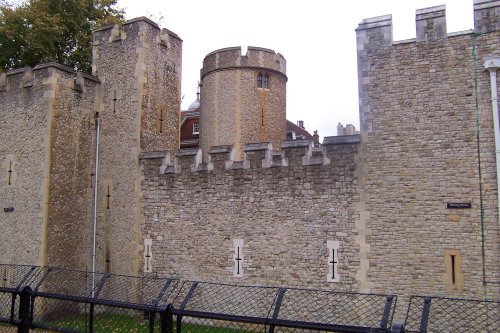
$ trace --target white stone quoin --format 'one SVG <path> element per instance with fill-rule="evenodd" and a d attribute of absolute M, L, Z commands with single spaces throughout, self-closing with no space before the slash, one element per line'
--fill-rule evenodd
<path fill-rule="evenodd" d="M 339 241 L 328 240 L 327 242 L 328 254 L 328 264 L 329 270 L 328 268 L 327 282 L 340 282 L 340 277 L 338 268 L 339 256 L 339 251 L 340 245 Z"/>
<path fill-rule="evenodd" d="M 233 276 L 236 277 L 243 277 L 243 243 L 244 245 L 243 239 L 234 239 L 233 241 L 234 249 L 234 253 L 233 257 L 234 263 L 234 267 Z"/>

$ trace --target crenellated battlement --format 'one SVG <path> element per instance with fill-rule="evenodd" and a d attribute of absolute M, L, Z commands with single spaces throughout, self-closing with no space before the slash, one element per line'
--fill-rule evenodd
<path fill-rule="evenodd" d="M 446 22 L 446 9 L 444 5 L 416 10 L 416 38 L 404 41 L 405 43 L 412 42 L 419 42 L 436 40 L 456 35 L 458 33 L 447 33 Z M 395 43 L 393 39 L 392 15 L 385 15 L 366 19 L 361 21 L 356 30 L 357 36 L 358 51 L 364 50 L 366 44 L 385 46 L 389 46 Z M 500 30 L 500 0 L 474 0 L 474 31 L 477 33 L 487 33 Z"/>
<path fill-rule="evenodd" d="M 150 27 L 158 34 L 157 42 L 167 44 L 170 38 L 174 38 L 182 42 L 182 39 L 175 33 L 165 28 L 161 29 L 157 24 L 150 19 L 144 16 L 125 21 L 122 25 L 116 24 L 110 24 L 99 28 L 93 31 L 94 36 L 105 37 L 109 37 L 106 39 L 110 42 L 127 39 L 127 32 L 134 29 L 135 26 L 145 24 Z"/>
<path fill-rule="evenodd" d="M 286 60 L 281 54 L 269 49 L 249 46 L 247 50 L 246 54 L 242 54 L 241 47 L 231 47 L 217 50 L 210 53 L 204 58 L 203 67 L 201 70 L 201 77 L 202 79 L 211 72 L 227 69 L 242 68 L 264 68 L 282 74 L 286 77 Z"/>
<path fill-rule="evenodd" d="M 38 65 L 33 68 L 29 67 L 30 66 L 16 69 L 0 74 L 0 92 L 5 92 L 45 85 L 48 77 L 56 75 L 60 78 L 64 77 L 64 82 L 58 82 L 61 84 L 78 92 L 85 92 L 87 86 L 93 86 L 100 83 L 100 81 L 97 77 L 76 71 L 69 67 L 55 63 L 44 63 Z"/>
<path fill-rule="evenodd" d="M 151 54 L 161 54 L 165 57 L 173 59 L 180 58 L 182 47 L 182 39 L 175 33 L 165 28 L 161 29 L 155 22 L 145 17 L 139 17 L 127 21 L 122 24 L 113 24 L 102 27 L 93 31 L 92 70 L 92 74 L 101 77 L 104 69 L 101 63 L 99 59 L 107 59 L 112 51 L 117 54 L 112 56 L 124 56 L 124 52 L 130 52 L 129 58 L 135 59 L 138 54 L 141 60 Z M 138 46 L 143 51 L 136 54 Z"/>
<path fill-rule="evenodd" d="M 343 148 L 354 145 L 358 145 L 360 141 L 360 135 L 350 135 L 346 136 L 325 137 L 322 147 L 314 148 L 313 142 L 308 140 L 286 141 L 281 145 L 281 151 L 273 151 L 272 144 L 267 142 L 248 144 L 244 146 L 244 159 L 238 161 L 235 146 L 225 145 L 211 147 L 208 153 L 209 158 L 207 163 L 203 163 L 201 149 L 194 148 L 182 149 L 173 157 L 169 154 L 164 152 L 151 152 L 141 154 L 140 160 L 157 159 L 162 159 L 159 174 L 172 174 L 206 172 L 211 172 L 215 170 L 233 170 L 278 168 L 296 166 L 330 165 L 332 160 L 337 161 L 341 159 L 341 154 L 348 154 Z M 356 151 L 348 150 L 347 152 L 352 153 Z"/>

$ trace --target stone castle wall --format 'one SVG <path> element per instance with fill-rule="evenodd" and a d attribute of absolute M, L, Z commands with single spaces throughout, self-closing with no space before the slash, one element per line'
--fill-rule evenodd
<path fill-rule="evenodd" d="M 146 243 L 150 242 L 152 250 L 150 257 L 151 273 L 193 279 L 251 284 L 320 287 L 330 287 L 340 290 L 358 290 L 357 276 L 360 266 L 358 245 L 352 235 L 357 233 L 355 222 L 359 214 L 356 203 L 359 199 L 356 176 L 358 143 L 356 135 L 344 141 L 324 144 L 321 152 L 313 149 L 310 141 L 284 142 L 281 154 L 275 155 L 269 144 L 245 145 L 245 160 L 235 162 L 230 147 L 213 147 L 209 165 L 201 163 L 201 152 L 197 150 L 183 150 L 172 160 L 160 153 L 142 155 L 143 179 L 142 213 L 144 221 L 142 233 Z M 340 245 L 339 282 L 332 286 L 327 280 L 329 273 L 329 258 L 328 241 L 338 241 Z M 235 278 L 233 242 L 242 239 L 243 275 Z"/>
<path fill-rule="evenodd" d="M 83 75 L 59 64 L 45 64 L 30 68 L 20 69 L 3 74 L 0 87 L 0 118 L 0 157 L 2 161 L 0 195 L 2 210 L 0 244 L 3 261 L 24 264 L 49 264 L 75 268 L 85 268 L 89 222 L 89 190 L 90 178 L 89 157 L 92 147 L 93 119 L 96 97 L 97 78 Z M 4 208 L 12 208 L 13 212 L 5 212 Z"/>
<path fill-rule="evenodd" d="M 282 154 L 272 154 L 269 146 L 257 154 L 250 144 L 243 147 L 243 160 L 239 161 L 236 148 L 221 146 L 208 148 L 210 163 L 204 164 L 199 151 L 181 151 L 174 160 L 157 153 L 143 155 L 143 238 L 152 250 L 147 256 L 152 274 L 171 274 L 183 278 L 266 284 L 305 285 L 366 292 L 399 294 L 405 297 L 416 293 L 481 299 L 485 289 L 488 298 L 500 298 L 498 257 L 500 240 L 498 219 L 494 145 L 489 76 L 482 65 L 487 56 L 498 55 L 499 30 L 494 31 L 498 2 L 475 2 L 477 31 L 447 34 L 443 7 L 417 10 L 417 39 L 394 43 L 390 16 L 364 20 L 357 29 L 361 128 L 360 143 L 332 145 L 326 140 L 323 155 L 309 148 L 284 144 Z M 328 269 L 327 247 L 339 241 L 341 283 L 332 284 L 326 280 Z M 245 276 L 234 276 L 235 244 L 242 244 Z M 482 193 L 479 192 L 478 145 L 479 140 Z M 336 175 L 343 175 L 338 193 Z M 486 286 L 483 286 L 483 263 L 486 274 Z M 478 16 L 489 22 L 482 24 Z M 476 98 L 478 123 L 476 127 Z"/>
<path fill-rule="evenodd" d="M 134 275 L 139 273 L 138 254 L 141 248 L 140 237 L 140 182 L 139 155 L 141 151 L 162 150 L 176 152 L 179 145 L 180 86 L 182 41 L 173 33 L 166 30 L 161 31 L 155 23 L 145 18 L 139 18 L 126 22 L 122 27 L 116 26 L 104 27 L 94 33 L 94 43 L 93 64 L 94 72 L 102 81 L 102 102 L 100 106 L 101 120 L 101 151 L 99 172 L 100 174 L 98 242 L 98 269 Z"/>
<path fill-rule="evenodd" d="M 71 72 L 61 70 L 53 76 L 52 88 L 55 93 L 52 107 L 54 120 L 50 137 L 51 156 L 49 161 L 50 165 L 50 177 L 47 225 L 47 262 L 54 266 L 82 269 L 89 268 L 88 256 L 91 249 L 92 202 L 93 190 L 92 163 L 95 152 L 95 112 L 99 99 L 99 80 L 91 76 L 82 76 L 80 72 L 78 78 Z"/>
<path fill-rule="evenodd" d="M 443 7 L 417 10 L 417 39 L 394 43 L 390 16 L 364 20 L 357 29 L 361 135 L 326 138 L 319 150 L 306 141 L 284 142 L 286 73 L 284 58 L 270 50 L 250 48 L 246 57 L 234 48 L 216 51 L 206 57 L 202 71 L 202 150 L 181 150 L 174 156 L 179 144 L 179 106 L 182 42 L 174 33 L 161 29 L 143 17 L 118 26 L 103 27 L 94 33 L 93 76 L 76 75 L 69 69 L 53 63 L 0 75 L 0 232 L 0 256 L 3 262 L 57 265 L 74 268 L 90 267 L 92 178 L 98 170 L 97 270 L 126 274 L 158 274 L 190 279 L 266 285 L 302 286 L 400 295 L 423 294 L 483 298 L 483 263 L 485 268 L 487 297 L 500 299 L 500 270 L 498 264 L 500 238 L 494 140 L 489 75 L 482 66 L 486 56 L 499 55 L 498 1 L 475 0 L 475 31 L 447 34 Z M 95 112 L 101 122 L 100 165 L 97 171 L 94 162 Z M 257 87 L 257 72 L 270 72 L 269 91 Z M 463 209 L 449 208 L 447 204 L 463 204 Z"/>
<path fill-rule="evenodd" d="M 247 144 L 255 142 L 271 142 L 275 150 L 280 147 L 285 138 L 286 130 L 286 62 L 282 55 L 271 50 L 253 47 L 249 47 L 246 55 L 241 55 L 241 49 L 237 47 L 224 49 L 213 52 L 205 57 L 201 74 L 202 81 L 201 98 L 202 105 L 200 141 L 202 150 L 207 153 L 211 146 L 226 145 L 234 145 L 238 159 L 243 158 L 243 147 Z M 257 83 L 259 72 L 263 75 L 262 81 L 266 73 L 269 77 L 268 88 L 259 88 Z M 208 155 L 203 158 L 208 159 Z"/>
<path fill-rule="evenodd" d="M 98 204 L 96 270 L 138 275 L 141 249 L 139 211 L 140 181 L 139 152 L 155 150 L 177 151 L 179 144 L 180 83 L 182 42 L 177 35 L 165 29 L 161 31 L 157 25 L 144 17 L 125 22 L 123 26 L 103 27 L 94 33 L 93 72 L 96 76 L 84 75 L 57 64 L 43 64 L 31 69 L 16 70 L 0 75 L 1 113 L 2 118 L 0 151 L 2 184 L 0 190 L 3 216 L 1 230 L 2 262 L 42 264 L 90 270 L 92 258 L 93 189 L 96 172 L 99 180 Z M 96 114 L 100 114 L 99 170 L 95 165 Z M 17 250 L 20 243 L 23 250 Z"/>
<path fill-rule="evenodd" d="M 435 7 L 417 11 L 417 39 L 398 42 L 392 40 L 391 15 L 365 20 L 357 28 L 358 73 L 362 146 L 359 154 L 365 169 L 359 181 L 364 184 L 366 219 L 370 234 L 366 278 L 371 282 L 370 291 L 406 295 L 414 293 L 475 298 L 483 297 L 481 194 L 484 207 L 486 290 L 490 298 L 500 298 L 500 269 L 498 264 L 500 239 L 495 164 L 495 151 L 489 77 L 483 66 L 486 56 L 500 55 L 498 21 L 499 1 L 475 1 L 476 32 L 446 34 L 445 7 Z M 471 209 L 447 209 L 447 203 L 471 203 Z M 479 156 L 482 176 L 482 192 L 480 194 L 478 162 Z"/>

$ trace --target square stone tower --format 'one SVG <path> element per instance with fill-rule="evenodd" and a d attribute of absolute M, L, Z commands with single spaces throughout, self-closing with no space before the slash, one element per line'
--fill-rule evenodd
<path fill-rule="evenodd" d="M 139 197 L 141 176 L 139 165 L 139 153 L 161 150 L 173 153 L 179 149 L 179 129 L 182 41 L 176 34 L 165 29 L 161 30 L 156 24 L 147 18 L 142 17 L 125 22 L 122 27 L 117 25 L 104 27 L 94 32 L 93 73 L 101 79 L 102 102 L 98 110 L 101 124 L 98 178 L 98 201 L 96 269 L 126 274 L 137 274 L 139 270 L 137 259 L 142 246 L 139 240 L 141 222 L 139 217 L 140 207 Z"/>
<path fill-rule="evenodd" d="M 421 294 L 441 294 L 457 297 L 482 298 L 484 289 L 489 298 L 498 299 L 500 295 L 499 281 L 500 271 L 498 263 L 500 242 L 494 131 L 491 96 L 490 73 L 482 66 L 486 58 L 500 55 L 500 0 L 475 0 L 474 5 L 475 30 L 449 33 L 446 28 L 445 6 L 439 6 L 416 10 L 416 38 L 403 41 L 392 41 L 392 20 L 390 15 L 363 20 L 357 29 L 358 75 L 362 148 L 364 175 L 359 179 L 365 190 L 362 198 L 367 212 L 363 222 L 368 226 L 372 235 L 369 245 L 365 275 L 372 291 L 409 295 L 416 290 Z"/>
<path fill-rule="evenodd" d="M 94 110 L 99 101 L 99 79 L 93 76 L 77 73 L 73 69 L 54 63 L 48 63 L 9 71 L 0 77 L 0 261 L 4 263 L 58 266 L 81 269 L 86 268 L 90 231 L 92 190 L 90 184 L 91 163 L 93 154 Z"/>

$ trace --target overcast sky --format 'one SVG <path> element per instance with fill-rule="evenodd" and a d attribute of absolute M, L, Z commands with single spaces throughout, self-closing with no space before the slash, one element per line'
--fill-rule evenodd
<path fill-rule="evenodd" d="M 118 5 L 126 9 L 126 19 L 146 16 L 179 35 L 183 42 L 182 91 L 183 98 L 182 109 L 186 109 L 196 98 L 196 90 L 203 59 L 208 53 L 221 48 L 236 46 L 258 46 L 272 49 L 282 54 L 287 61 L 287 119 L 293 122 L 303 120 L 307 131 L 318 130 L 321 137 L 335 135 L 338 122 L 354 124 L 359 130 L 355 29 L 363 19 L 392 13 L 394 40 L 415 38 L 415 9 L 445 4 L 447 12 L 447 31 L 452 32 L 473 29 L 473 0 L 341 0 L 250 0 L 118 0 Z"/>

